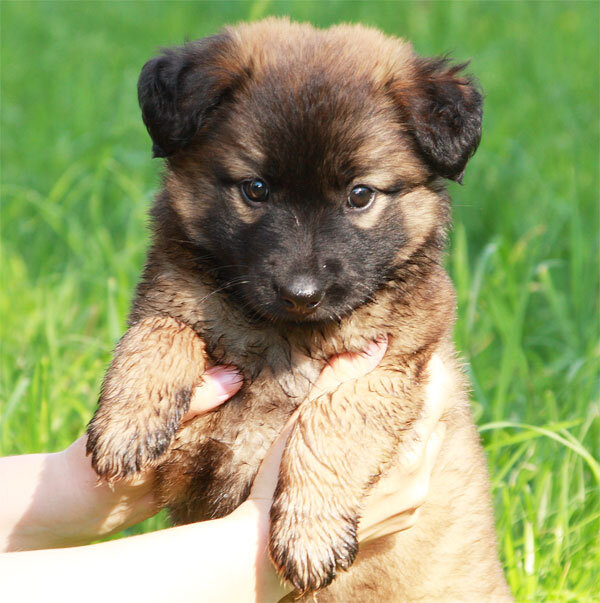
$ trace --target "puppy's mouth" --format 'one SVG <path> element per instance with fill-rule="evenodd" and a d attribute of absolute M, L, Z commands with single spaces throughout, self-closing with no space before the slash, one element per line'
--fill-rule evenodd
<path fill-rule="evenodd" d="M 227 292 L 232 301 L 253 321 L 267 322 L 275 324 L 300 326 L 304 325 L 313 327 L 323 324 L 340 322 L 343 318 L 351 313 L 360 305 L 366 301 L 365 299 L 347 299 L 344 290 L 340 287 L 332 286 L 324 290 L 318 290 L 307 285 L 294 288 L 271 286 L 270 291 L 263 288 L 255 287 L 249 281 L 230 288 Z"/>
<path fill-rule="evenodd" d="M 349 311 L 344 314 L 339 313 L 326 307 L 319 308 L 312 311 L 304 311 L 290 312 L 285 309 L 277 308 L 263 308 L 260 312 L 264 318 L 271 323 L 295 326 L 317 326 L 322 324 L 339 323 Z"/>
<path fill-rule="evenodd" d="M 338 323 L 358 307 L 372 299 L 372 289 L 364 284 L 341 283 L 322 280 L 306 272 L 291 278 L 277 278 L 265 270 L 254 271 L 249 267 L 241 273 L 235 273 L 224 267 L 220 269 L 212 269 L 215 280 L 215 288 L 212 294 L 218 294 L 226 297 L 233 306 L 242 312 L 248 321 L 254 324 L 302 325 L 313 326 L 328 323 Z"/>

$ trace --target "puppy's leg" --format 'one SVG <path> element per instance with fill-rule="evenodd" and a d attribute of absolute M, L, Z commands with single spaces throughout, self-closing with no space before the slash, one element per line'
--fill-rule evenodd
<path fill-rule="evenodd" d="M 168 448 L 178 427 L 181 418 L 188 408 L 193 388 L 199 384 L 205 367 L 205 347 L 203 342 L 190 327 L 170 317 L 160 316 L 145 318 L 131 327 L 119 342 L 112 362 L 103 382 L 98 408 L 88 427 L 87 453 L 92 455 L 92 465 L 99 475 L 111 478 L 122 477 L 136 472 L 161 456 Z"/>
<path fill-rule="evenodd" d="M 323 588 L 333 580 L 338 569 L 347 569 L 353 562 L 358 549 L 356 531 L 364 495 L 391 462 L 403 429 L 409 429 L 419 409 L 417 388 L 408 390 L 408 384 L 415 382 L 405 373 L 396 373 L 399 379 L 390 379 L 390 373 L 377 370 L 363 378 L 343 384 L 335 393 L 324 395 L 300 407 L 300 414 L 290 436 L 282 459 L 279 480 L 271 510 L 270 552 L 272 561 L 280 574 L 302 593 Z"/>

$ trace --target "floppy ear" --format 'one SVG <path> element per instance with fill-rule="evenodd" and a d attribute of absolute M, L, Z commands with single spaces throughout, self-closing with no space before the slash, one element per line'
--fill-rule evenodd
<path fill-rule="evenodd" d="M 180 47 L 165 50 L 162 55 L 152 59 L 144 65 L 138 83 L 138 96 L 144 122 L 153 141 L 153 153 L 155 157 L 168 157 L 186 145 L 199 131 L 209 114 L 233 88 L 245 71 L 236 63 L 234 42 L 226 32 L 217 35 L 190 43 Z"/>
<path fill-rule="evenodd" d="M 482 103 L 483 99 L 472 79 L 461 73 L 468 63 L 452 66 L 446 57 L 431 59 L 416 58 L 414 66 L 414 80 L 408 88 L 404 88 L 399 98 L 412 135 L 419 151 L 425 160 L 436 173 L 446 178 L 461 182 L 467 162 L 477 149 L 481 138 Z"/>

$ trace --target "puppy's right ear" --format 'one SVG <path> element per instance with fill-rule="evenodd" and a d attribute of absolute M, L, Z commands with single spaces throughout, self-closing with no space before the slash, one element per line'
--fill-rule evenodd
<path fill-rule="evenodd" d="M 183 46 L 165 50 L 162 55 L 152 59 L 144 65 L 138 83 L 138 96 L 144 122 L 153 141 L 153 156 L 158 157 L 168 157 L 188 144 L 199 131 L 210 113 L 236 85 L 245 72 L 237 61 L 234 42 L 228 33 L 223 33 L 190 43 Z"/>

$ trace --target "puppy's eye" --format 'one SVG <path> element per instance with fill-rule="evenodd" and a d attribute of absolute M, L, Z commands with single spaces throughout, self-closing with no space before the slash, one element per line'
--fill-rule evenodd
<path fill-rule="evenodd" d="M 267 184 L 262 180 L 257 178 L 245 180 L 241 184 L 241 190 L 245 200 L 251 203 L 263 203 L 268 199 L 269 191 Z"/>
<path fill-rule="evenodd" d="M 371 205 L 375 197 L 375 191 L 370 187 L 363 185 L 356 185 L 350 192 L 348 196 L 348 204 L 351 209 L 364 209 Z"/>

